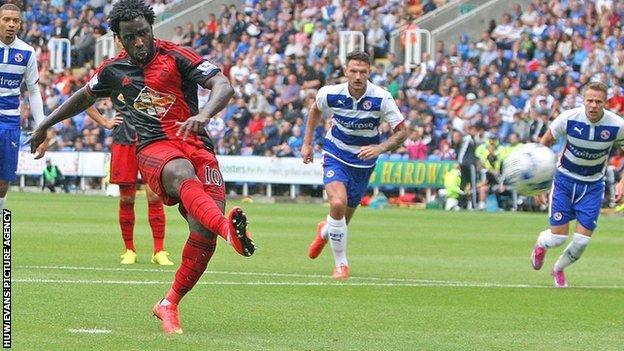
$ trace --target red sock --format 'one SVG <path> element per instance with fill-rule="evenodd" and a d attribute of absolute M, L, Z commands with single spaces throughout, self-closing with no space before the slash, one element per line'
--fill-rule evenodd
<path fill-rule="evenodd" d="M 166 219 L 162 201 L 158 200 L 156 201 L 148 201 L 148 213 L 149 223 L 152 231 L 154 246 L 154 253 L 164 250 L 165 222 Z"/>
<path fill-rule="evenodd" d="M 125 246 L 127 250 L 131 250 L 136 252 L 133 242 L 133 231 L 135 222 L 134 203 L 136 192 L 135 186 L 120 186 L 119 218 L 119 222 L 123 240 L 124 240 Z"/>
<path fill-rule="evenodd" d="M 227 240 L 228 222 L 221 211 L 212 198 L 204 192 L 203 185 L 198 179 L 187 179 L 181 183 L 179 194 L 180 199 L 186 211 L 202 224 L 205 228 Z"/>
<path fill-rule="evenodd" d="M 180 266 L 176 272 L 174 281 L 172 287 L 166 295 L 166 299 L 173 304 L 178 304 L 185 294 L 191 290 L 197 282 L 205 270 L 216 248 L 216 239 L 209 239 L 196 232 L 191 232 L 182 252 L 182 261 Z"/>

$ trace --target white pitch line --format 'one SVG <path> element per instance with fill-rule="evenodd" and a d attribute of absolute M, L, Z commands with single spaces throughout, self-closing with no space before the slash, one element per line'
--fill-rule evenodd
<path fill-rule="evenodd" d="M 376 287 L 433 287 L 484 288 L 551 288 L 550 286 L 542 285 L 514 284 L 485 283 L 477 282 L 458 282 L 434 283 L 429 282 L 415 283 L 397 283 L 339 282 L 275 282 L 267 281 L 245 282 L 211 281 L 206 282 L 198 282 L 197 285 L 219 285 L 242 286 L 332 286 L 339 287 L 343 286 Z M 170 281 L 148 281 L 126 280 L 80 280 L 46 279 L 32 278 L 30 279 L 13 279 L 12 281 L 16 283 L 49 284 L 97 284 L 120 285 L 171 285 Z M 622 286 L 575 286 L 575 288 L 592 289 L 624 289 Z"/>
<path fill-rule="evenodd" d="M 130 272 L 167 272 L 171 273 L 176 270 L 170 269 L 160 269 L 156 268 L 152 269 L 114 267 L 97 267 L 75 266 L 34 266 L 32 265 L 20 266 L 14 265 L 13 269 L 38 269 L 61 270 L 75 270 L 98 271 L 109 271 L 113 272 L 117 271 Z M 302 274 L 278 273 L 272 272 L 242 272 L 220 271 L 207 271 L 203 274 L 251 276 L 280 277 L 301 278 L 327 279 L 328 275 Z M 370 277 L 363 277 L 351 276 L 350 279 L 389 282 L 420 283 L 449 283 L 449 281 L 441 280 L 417 279 L 388 278 Z"/>
<path fill-rule="evenodd" d="M 111 330 L 105 329 L 84 329 L 80 328 L 82 329 L 66 329 L 71 333 L 78 333 L 97 334 L 107 334 L 112 332 Z"/>

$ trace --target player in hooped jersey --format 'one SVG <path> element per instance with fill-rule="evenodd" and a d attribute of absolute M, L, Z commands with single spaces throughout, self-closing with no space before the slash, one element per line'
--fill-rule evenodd
<path fill-rule="evenodd" d="M 110 97 L 117 113 L 114 118 L 108 120 L 93 106 L 86 110 L 87 114 L 100 125 L 108 129 L 112 129 L 111 135 L 113 142 L 111 151 L 110 172 L 110 183 L 119 185 L 119 202 L 118 219 L 126 251 L 121 255 L 121 264 L 127 265 L 137 263 L 137 256 L 133 238 L 135 219 L 134 205 L 136 196 L 136 185 L 138 178 L 138 162 L 136 154 L 136 130 L 130 122 L 131 117 L 123 118 L 128 111 L 124 104 L 115 96 Z M 168 258 L 169 254 L 164 248 L 165 226 L 165 215 L 162 201 L 147 184 L 145 188 L 148 205 L 148 219 L 152 233 L 153 241 L 153 251 L 151 262 L 160 265 L 173 265 L 174 263 Z"/>
<path fill-rule="evenodd" d="M 328 240 L 334 255 L 335 264 L 333 272 L 333 279 L 347 279 L 349 275 L 349 267 L 346 254 L 347 242 L 347 226 L 367 188 L 369 179 L 374 169 L 377 158 L 381 153 L 395 149 L 403 143 L 407 136 L 407 131 L 403 123 L 404 119 L 390 93 L 384 89 L 369 82 L 370 60 L 369 55 L 361 51 L 355 51 L 347 54 L 344 72 L 347 82 L 342 84 L 327 86 L 320 89 L 310 109 L 301 154 L 305 164 L 313 162 L 313 151 L 312 140 L 314 128 L 322 116 L 331 116 L 333 125 L 325 136 L 323 148 L 323 179 L 329 200 L 330 210 L 326 220 L 317 224 L 317 235 L 310 245 L 308 254 L 311 259 L 318 257 Z M 380 144 L 379 126 L 382 121 L 387 121 L 393 129 L 393 136 Z"/>
<path fill-rule="evenodd" d="M 613 145 L 621 146 L 624 136 L 624 120 L 616 114 L 604 108 L 607 97 L 607 86 L 599 82 L 593 82 L 586 85 L 583 91 L 583 106 L 563 112 L 554 120 L 541 140 L 541 144 L 551 146 L 557 138 L 565 138 L 565 147 L 559 159 L 550 196 L 549 217 L 551 228 L 540 233 L 531 255 L 532 267 L 537 270 L 541 269 L 547 250 L 564 244 L 568 238 L 569 222 L 576 219 L 576 226 L 572 241 L 557 260 L 551 273 L 555 287 L 561 288 L 569 286 L 563 270 L 579 259 L 585 250 L 596 227 L 605 190 L 604 176 L 606 164 Z M 621 194 L 624 186 L 621 182 L 618 186 Z"/>
<path fill-rule="evenodd" d="M 38 82 L 39 76 L 36 57 L 34 48 L 25 43 L 16 36 L 22 22 L 20 8 L 13 4 L 5 4 L 0 7 L 0 213 L 4 207 L 5 198 L 9 188 L 9 183 L 15 180 L 18 160 L 20 131 L 20 85 L 25 82 L 29 93 L 30 101 L 30 110 L 37 125 L 44 119 L 43 104 Z M 40 145 L 40 152 L 44 152 L 45 145 Z"/>
<path fill-rule="evenodd" d="M 232 86 L 218 68 L 192 51 L 169 42 L 154 39 L 152 27 L 154 20 L 154 11 L 141 0 L 120 0 L 114 4 L 109 16 L 110 27 L 123 45 L 125 52 L 101 64 L 87 86 L 80 89 L 43 121 L 31 137 L 31 152 L 44 141 L 47 128 L 90 107 L 98 98 L 120 94 L 129 111 L 128 116 L 136 129 L 138 137 L 137 155 L 141 174 L 152 189 L 169 205 L 180 203 L 179 209 L 188 222 L 190 234 L 182 253 L 182 261 L 170 290 L 151 310 L 160 319 L 165 333 L 182 333 L 177 305 L 183 297 L 199 280 L 215 250 L 217 234 L 228 241 L 239 254 L 250 257 L 256 249 L 247 230 L 247 219 L 241 208 L 233 207 L 226 218 L 223 214 L 225 206 L 225 188 L 212 142 L 205 132 L 205 126 L 209 119 L 223 109 L 234 93 Z M 210 98 L 200 112 L 197 103 L 197 84 L 211 90 Z"/>

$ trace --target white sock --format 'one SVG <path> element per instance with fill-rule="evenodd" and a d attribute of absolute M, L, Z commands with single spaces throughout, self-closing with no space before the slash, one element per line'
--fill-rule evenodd
<path fill-rule="evenodd" d="M 324 240 L 328 240 L 329 239 L 328 228 L 328 223 L 326 222 L 323 226 L 321 230 L 321 235 Z"/>
<path fill-rule="evenodd" d="M 538 245 L 543 248 L 547 249 L 560 246 L 566 242 L 568 236 L 566 235 L 553 234 L 550 229 L 542 231 L 539 235 L 538 240 Z"/>
<path fill-rule="evenodd" d="M 347 245 L 347 227 L 345 218 L 343 217 L 337 220 L 328 215 L 327 218 L 327 226 L 326 224 L 329 239 L 334 256 L 336 266 L 343 265 L 349 265 L 346 257 Z"/>
<path fill-rule="evenodd" d="M 566 248 L 555 264 L 553 269 L 556 271 L 563 271 L 567 267 L 579 259 L 583 252 L 584 252 L 590 241 L 591 237 L 586 236 L 578 233 L 575 233 L 572 241 Z"/>
<path fill-rule="evenodd" d="M 4 210 L 5 198 L 5 197 L 0 197 L 0 213 L 1 215 L 3 208 Z"/>

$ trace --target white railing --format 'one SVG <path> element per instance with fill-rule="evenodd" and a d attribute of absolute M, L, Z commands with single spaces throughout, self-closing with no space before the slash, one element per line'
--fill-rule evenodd
<path fill-rule="evenodd" d="M 106 59 L 114 57 L 117 54 L 115 46 L 113 34 L 112 33 L 108 33 L 100 37 L 96 40 L 95 51 L 95 66 L 98 66 Z"/>
<path fill-rule="evenodd" d="M 432 51 L 432 37 L 430 31 L 423 29 L 412 29 L 404 32 L 405 38 L 405 55 L 404 64 L 407 72 L 409 72 L 415 67 L 421 63 L 422 59 L 423 47 L 425 48 L 425 51 L 431 55 Z"/>
<path fill-rule="evenodd" d="M 51 38 L 48 42 L 47 46 L 50 54 L 50 69 L 56 73 L 62 72 L 64 70 L 71 67 L 71 43 L 69 39 L 63 38 Z"/>

